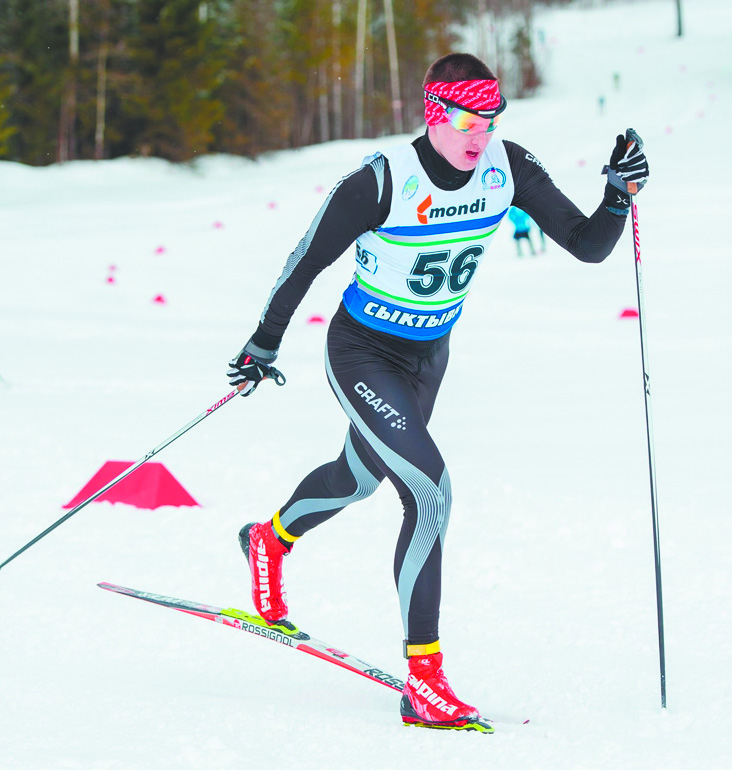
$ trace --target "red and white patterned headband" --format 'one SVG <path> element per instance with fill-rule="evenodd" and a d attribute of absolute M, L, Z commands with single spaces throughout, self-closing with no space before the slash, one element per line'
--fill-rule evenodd
<path fill-rule="evenodd" d="M 497 80 L 471 80 L 467 81 L 445 82 L 428 83 L 425 87 L 425 119 L 428 126 L 438 125 L 448 120 L 445 111 L 445 107 L 452 106 L 461 108 L 487 118 L 494 116 L 502 112 L 506 107 L 506 100 L 500 93 L 499 85 Z"/>

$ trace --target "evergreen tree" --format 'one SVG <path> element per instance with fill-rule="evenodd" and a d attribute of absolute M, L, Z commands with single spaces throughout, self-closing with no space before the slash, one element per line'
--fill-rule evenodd
<path fill-rule="evenodd" d="M 4 86 L 2 127 L 4 136 L 5 157 L 37 165 L 49 164 L 56 161 L 61 99 L 67 62 L 68 38 L 65 0 L 4 0 L 0 5 L 0 70 Z"/>
<path fill-rule="evenodd" d="M 0 71 L 0 158 L 5 158 L 10 156 L 12 151 L 11 139 L 18 130 L 16 126 L 12 125 L 9 103 L 13 93 L 13 87 L 8 74 Z"/>
<path fill-rule="evenodd" d="M 532 43 L 531 14 L 526 14 L 517 25 L 512 39 L 512 52 L 514 56 L 514 62 L 516 89 L 516 98 L 524 98 L 533 94 L 540 82 L 532 51 Z"/>
<path fill-rule="evenodd" d="M 417 130 L 422 124 L 423 106 L 421 82 L 426 67 L 437 57 L 463 47 L 457 32 L 484 11 L 493 23 L 491 65 L 510 94 L 530 93 L 539 81 L 532 55 L 531 17 L 535 3 L 567 2 L 563 0 L 241 0 L 78 0 L 78 25 L 71 23 L 71 0 L 0 0 L 0 157 L 41 165 L 63 157 L 96 158 L 135 154 L 154 155 L 180 162 L 213 150 L 255 156 L 264 151 L 339 138 L 390 134 L 403 118 L 404 131 Z M 393 103 L 394 94 L 401 94 L 401 115 Z M 393 37 L 386 13 L 393 7 Z"/>
<path fill-rule="evenodd" d="M 278 4 L 279 23 L 276 30 L 276 44 L 278 49 L 286 52 L 284 79 L 283 87 L 288 91 L 294 118 L 290 125 L 290 145 L 297 146 L 313 143 L 316 139 L 315 123 L 318 106 L 319 92 L 326 87 L 321 82 L 321 66 L 329 59 L 332 18 L 329 0 L 282 0 Z"/>
<path fill-rule="evenodd" d="M 412 131 L 423 125 L 424 107 L 422 88 L 422 80 L 429 65 L 439 57 L 457 50 L 459 26 L 465 22 L 468 12 L 474 5 L 474 0 L 414 0 L 414 2 L 394 2 L 395 21 L 399 52 L 405 130 Z M 386 43 L 379 38 L 378 48 L 383 54 L 379 66 L 385 78 L 388 64 L 385 59 Z"/>
<path fill-rule="evenodd" d="M 141 0 L 137 3 L 138 21 L 137 34 L 129 50 L 134 69 L 132 94 L 124 103 L 124 111 L 136 121 L 138 126 L 136 151 L 144 155 L 155 155 L 177 161 L 186 160 L 209 151 L 212 145 L 214 125 L 223 117 L 223 106 L 214 96 L 220 64 L 213 38 L 214 24 L 207 14 L 210 4 L 203 4 L 196 0 Z"/>
<path fill-rule="evenodd" d="M 218 37 L 222 62 L 214 95 L 224 106 L 223 115 L 214 128 L 214 148 L 219 151 L 254 156 L 261 152 L 288 146 L 293 117 L 291 101 L 285 83 L 285 57 L 277 44 L 278 19 L 275 5 L 269 0 L 233 0 L 229 6 L 222 9 L 219 19 Z"/>

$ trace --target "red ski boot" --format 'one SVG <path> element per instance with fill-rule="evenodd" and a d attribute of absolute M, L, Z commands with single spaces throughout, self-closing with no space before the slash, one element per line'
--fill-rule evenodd
<path fill-rule="evenodd" d="M 240 546 L 247 556 L 252 578 L 252 599 L 258 613 L 270 624 L 285 619 L 288 613 L 286 594 L 283 587 L 282 566 L 283 559 L 290 551 L 276 538 L 270 522 L 247 524 L 239 533 Z"/>
<path fill-rule="evenodd" d="M 471 730 L 492 733 L 493 729 L 487 721 L 481 718 L 477 709 L 459 700 L 454 693 L 448 682 L 442 669 L 442 652 L 409 657 L 409 673 L 401 701 L 401 714 L 404 724 L 430 728 L 464 730 Z"/>

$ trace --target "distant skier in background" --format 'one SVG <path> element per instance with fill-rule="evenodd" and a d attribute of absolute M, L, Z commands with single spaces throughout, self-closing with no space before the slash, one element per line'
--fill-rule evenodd
<path fill-rule="evenodd" d="M 248 396 L 269 376 L 289 321 L 315 277 L 355 243 L 355 274 L 328 329 L 325 364 L 330 386 L 351 424 L 340 457 L 313 470 L 269 521 L 244 525 L 238 537 L 251 569 L 253 602 L 263 619 L 283 633 L 293 632 L 282 580 L 283 559 L 298 540 L 354 502 L 369 497 L 386 477 L 399 493 L 404 511 L 394 564 L 409 672 L 400 707 L 404 723 L 446 729 L 493 731 L 476 709 L 456 697 L 444 675 L 438 630 L 442 555 L 451 505 L 451 486 L 445 463 L 427 427 L 447 364 L 450 334 L 482 260 L 500 224 L 513 204 L 531 216 L 548 235 L 580 261 L 598 264 L 610 254 L 622 232 L 630 204 L 626 181 L 644 184 L 649 171 L 642 150 L 619 135 L 608 166 L 613 171 L 597 209 L 588 219 L 554 184 L 538 158 L 516 143 L 496 138 L 495 131 L 507 105 L 492 70 L 472 55 L 455 53 L 434 61 L 423 78 L 426 132 L 412 142 L 369 157 L 335 186 L 286 264 L 271 293 L 252 337 L 229 363 L 229 381 Z M 344 563 L 358 546 L 352 542 L 344 552 Z M 475 520 L 475 536 L 484 536 L 484 525 Z M 476 654 L 476 676 L 484 664 Z"/>
<path fill-rule="evenodd" d="M 524 256 L 521 249 L 521 241 L 526 240 L 532 257 L 536 255 L 536 253 L 530 234 L 532 223 L 532 218 L 521 209 L 513 206 L 509 209 L 508 216 L 514 227 L 514 232 L 513 237 L 516 242 L 518 257 Z"/>

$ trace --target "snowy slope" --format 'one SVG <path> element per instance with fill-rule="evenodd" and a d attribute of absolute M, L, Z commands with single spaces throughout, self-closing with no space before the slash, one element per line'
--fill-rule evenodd
<path fill-rule="evenodd" d="M 302 768 L 489 767 L 496 770 L 726 769 L 732 766 L 729 467 L 730 281 L 728 234 L 730 158 L 727 148 L 732 87 L 732 8 L 726 0 L 684 2 L 686 37 L 675 39 L 675 7 L 669 0 L 637 0 L 547 13 L 540 18 L 548 80 L 538 97 L 511 105 L 500 131 L 537 154 L 562 189 L 588 214 L 598 203 L 614 135 L 633 125 L 645 139 L 653 177 L 639 199 L 656 443 L 666 619 L 668 710 L 660 708 L 651 522 L 637 322 L 617 318 L 636 303 L 631 228 L 603 265 L 581 265 L 552 244 L 536 259 L 517 259 L 508 227 L 500 232 L 453 336 L 452 359 L 431 428 L 450 468 L 455 500 L 446 550 L 441 631 L 447 673 L 457 693 L 499 721 L 495 736 L 434 733 L 401 727 L 396 694 L 322 662 L 199 620 L 103 592 L 94 585 L 103 580 L 215 604 L 249 607 L 248 574 L 235 537 L 243 522 L 270 517 L 304 473 L 338 453 L 347 426 L 321 371 L 325 327 L 306 320 L 332 314 L 353 268 L 347 256 L 320 277 L 293 320 L 278 361 L 289 383 L 228 404 L 159 456 L 202 506 L 141 511 L 126 505 L 92 504 L 0 572 L 0 767 L 15 770 L 181 770 L 290 764 Z M 228 392 L 225 364 L 249 336 L 283 264 L 331 186 L 371 151 L 404 141 L 396 139 L 334 143 L 261 159 L 205 158 L 189 169 L 154 160 L 129 159 L 37 169 L 0 162 L 0 561 L 64 514 L 62 508 L 106 460 L 135 460 Z M 292 616 L 307 630 L 402 677 L 401 627 L 390 567 L 401 515 L 397 495 L 387 486 L 308 535 L 285 564 Z"/>

